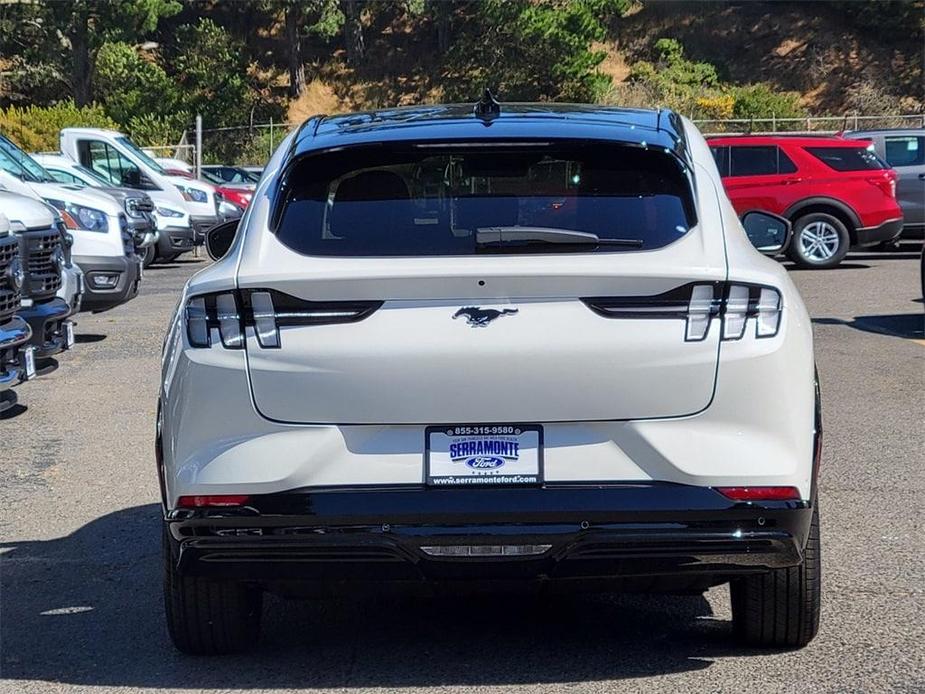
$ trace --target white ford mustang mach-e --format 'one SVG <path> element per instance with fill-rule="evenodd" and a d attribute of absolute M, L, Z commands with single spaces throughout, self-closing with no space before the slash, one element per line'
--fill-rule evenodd
<path fill-rule="evenodd" d="M 687 592 L 730 583 L 734 633 L 746 644 L 782 647 L 804 646 L 818 629 L 820 592 L 819 535 L 815 483 L 821 436 L 810 319 L 785 269 L 764 255 L 783 248 L 790 232 L 785 220 L 757 211 L 736 218 L 705 140 L 690 122 L 671 112 L 574 105 L 499 104 L 488 96 L 477 104 L 411 108 L 310 119 L 283 142 L 269 163 L 243 220 L 213 229 L 207 242 L 217 262 L 189 280 L 166 337 L 157 427 L 157 463 L 163 498 L 166 608 L 170 635 L 183 652 L 216 653 L 245 649 L 257 639 L 263 591 L 309 595 L 338 590 L 463 589 L 502 585 L 516 591 L 566 586 Z"/>

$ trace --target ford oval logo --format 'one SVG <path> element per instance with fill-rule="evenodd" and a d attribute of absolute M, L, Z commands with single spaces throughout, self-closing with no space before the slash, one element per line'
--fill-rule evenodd
<path fill-rule="evenodd" d="M 468 459 L 465 464 L 472 469 L 481 470 L 490 470 L 500 468 L 506 463 L 502 458 L 494 456 L 476 456 Z"/>

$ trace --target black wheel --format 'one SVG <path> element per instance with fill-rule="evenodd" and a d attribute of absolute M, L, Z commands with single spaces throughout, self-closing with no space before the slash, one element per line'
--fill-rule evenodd
<path fill-rule="evenodd" d="M 166 255 L 162 254 L 158 254 L 157 258 L 159 262 L 166 263 L 170 263 L 177 259 L 181 253 L 172 253 Z"/>
<path fill-rule="evenodd" d="M 799 267 L 814 269 L 827 269 L 839 265 L 848 252 L 850 244 L 850 236 L 843 222 L 834 216 L 824 213 L 811 213 L 798 218 L 795 222 L 793 235 L 787 254 Z"/>
<path fill-rule="evenodd" d="M 218 655 L 245 651 L 256 643 L 259 633 L 262 602 L 262 592 L 240 583 L 190 576 L 183 576 L 176 571 L 175 558 L 165 525 L 163 533 L 164 593 L 168 632 L 176 648 L 182 652 L 195 655 Z"/>
<path fill-rule="evenodd" d="M 802 565 L 733 580 L 730 585 L 734 636 L 741 642 L 750 646 L 773 648 L 799 648 L 809 643 L 818 632 L 821 597 L 821 568 L 818 507 L 818 503 L 813 510 L 811 526 Z"/>
<path fill-rule="evenodd" d="M 156 257 L 156 248 L 154 244 L 153 244 L 143 249 L 143 253 L 142 257 L 143 267 L 148 268 L 154 261 Z"/>

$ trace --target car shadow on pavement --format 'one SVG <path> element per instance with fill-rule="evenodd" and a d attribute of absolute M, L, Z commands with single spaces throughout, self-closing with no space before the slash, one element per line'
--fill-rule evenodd
<path fill-rule="evenodd" d="M 8 420 L 16 418 L 28 411 L 28 406 L 18 402 L 8 409 L 0 413 L 0 420 Z"/>
<path fill-rule="evenodd" d="M 581 595 L 573 596 L 343 600 L 291 602 L 272 597 L 265 602 L 263 637 L 255 653 L 235 657 L 193 658 L 177 653 L 168 641 L 162 612 L 159 507 L 153 504 L 121 510 L 92 521 L 67 537 L 46 541 L 2 542 L 2 670 L 4 679 L 68 683 L 80 688 L 100 685 L 178 690 L 206 688 L 300 688 L 506 685 L 611 680 L 678 673 L 708 668 L 715 657 L 752 654 L 733 647 L 728 621 L 713 618 L 709 602 L 702 596 Z"/>
<path fill-rule="evenodd" d="M 813 273 L 820 272 L 829 272 L 843 270 L 870 269 L 871 266 L 862 263 L 844 262 L 834 267 L 821 270 L 813 268 L 802 268 L 791 262 L 784 261 L 783 264 L 786 270 L 793 272 L 809 272 Z"/>
<path fill-rule="evenodd" d="M 842 325 L 864 331 L 908 339 L 925 339 L 925 316 L 921 313 L 914 313 L 910 314 L 874 315 L 854 317 L 851 321 L 835 318 L 828 318 L 820 317 L 811 319 L 814 324 L 829 325 Z"/>
<path fill-rule="evenodd" d="M 78 344 L 88 344 L 100 342 L 107 339 L 107 335 L 103 334 L 83 333 L 79 333 L 75 335 L 75 342 Z"/>

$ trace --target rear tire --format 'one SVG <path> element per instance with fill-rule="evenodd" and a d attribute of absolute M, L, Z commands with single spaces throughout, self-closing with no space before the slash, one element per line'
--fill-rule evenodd
<path fill-rule="evenodd" d="M 183 575 L 176 572 L 176 558 L 172 549 L 165 523 L 163 534 L 164 595 L 168 632 L 176 648 L 182 652 L 194 655 L 215 655 L 242 652 L 252 647 L 258 639 L 262 604 L 262 592 L 240 583 Z"/>
<path fill-rule="evenodd" d="M 786 255 L 801 268 L 814 269 L 828 269 L 839 265 L 847 254 L 850 246 L 850 236 L 846 227 L 842 221 L 832 215 L 824 213 L 811 213 L 798 218 L 795 222 L 793 236 Z"/>
<path fill-rule="evenodd" d="M 818 632 L 821 598 L 821 572 L 818 504 L 815 504 L 803 562 L 798 566 L 732 580 L 730 587 L 734 637 L 747 646 L 770 648 L 799 648 L 808 644 Z"/>

